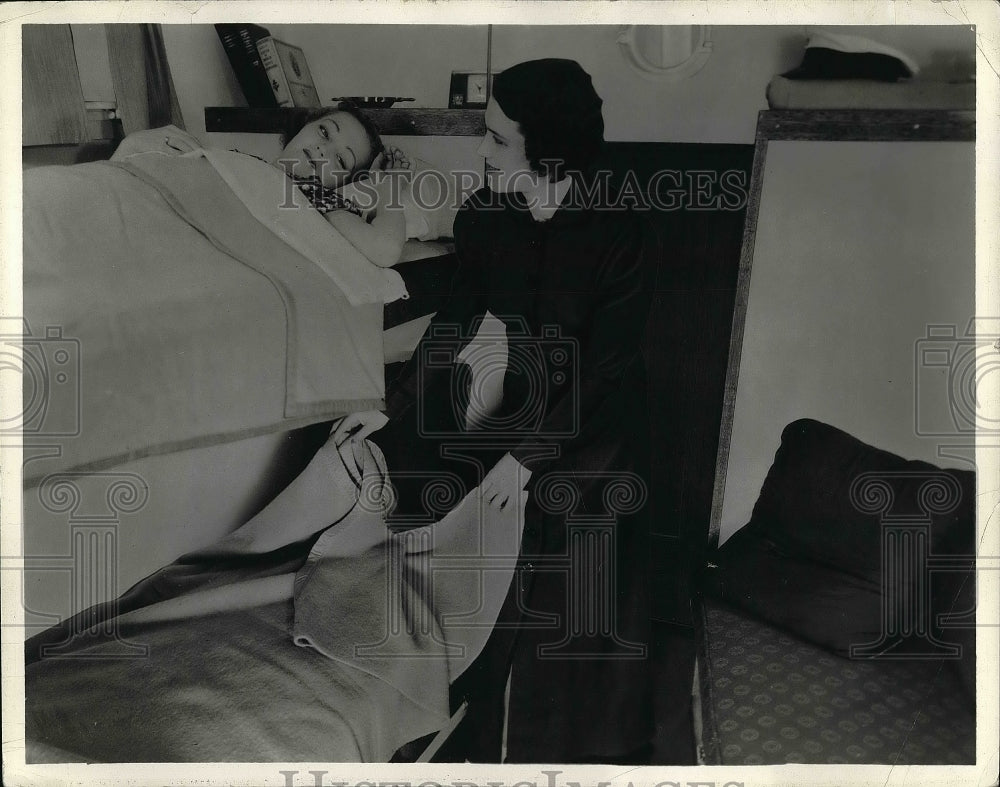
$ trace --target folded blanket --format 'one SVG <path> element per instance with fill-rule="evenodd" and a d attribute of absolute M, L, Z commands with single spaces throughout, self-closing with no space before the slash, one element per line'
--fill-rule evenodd
<path fill-rule="evenodd" d="M 425 490 L 441 502 L 450 496 L 453 508 L 436 523 L 395 533 L 386 531 L 384 516 L 392 505 L 393 493 L 382 453 L 374 443 L 368 441 L 360 451 L 358 505 L 345 519 L 319 536 L 295 581 L 294 641 L 384 680 L 429 712 L 447 717 L 447 686 L 471 664 L 485 646 L 509 586 L 519 551 L 526 494 L 500 511 L 486 504 L 475 489 L 460 499 L 446 476 Z"/>
<path fill-rule="evenodd" d="M 25 402 L 41 398 L 25 442 L 55 447 L 57 455 L 27 463 L 24 476 L 30 487 L 52 472 L 100 470 L 136 458 L 294 428 L 356 410 L 380 406 L 384 395 L 382 336 L 383 304 L 404 292 L 397 273 L 373 267 L 315 211 L 273 207 L 268 221 L 261 201 L 248 198 L 257 177 L 263 185 L 257 194 L 272 198 L 278 170 L 235 153 L 183 158 L 148 152 L 118 161 L 33 169 L 24 176 L 24 310 L 39 368 L 25 375 Z M 69 364 L 48 357 L 48 350 L 67 350 Z"/>
<path fill-rule="evenodd" d="M 485 506 L 473 492 L 435 524 L 399 533 L 388 531 L 383 518 L 393 496 L 384 457 L 373 442 L 323 447 L 292 489 L 244 526 L 210 548 L 190 554 L 135 586 L 115 603 L 93 609 L 27 642 L 25 684 L 27 757 L 30 762 L 88 759 L 92 761 L 387 761 L 399 746 L 440 729 L 449 720 L 448 686 L 480 652 L 491 631 L 511 581 L 521 535 L 526 494 L 502 512 Z"/>

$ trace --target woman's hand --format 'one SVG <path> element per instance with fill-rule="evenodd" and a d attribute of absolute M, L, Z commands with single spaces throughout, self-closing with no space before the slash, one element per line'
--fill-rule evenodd
<path fill-rule="evenodd" d="M 488 473 L 479 487 L 479 493 L 488 505 L 502 511 L 510 500 L 516 499 L 532 475 L 532 472 L 519 463 L 511 454 L 507 452 Z"/>
<path fill-rule="evenodd" d="M 380 411 L 373 410 L 348 414 L 332 431 L 329 439 L 338 447 L 346 440 L 360 440 L 385 426 L 388 422 L 387 416 Z"/>

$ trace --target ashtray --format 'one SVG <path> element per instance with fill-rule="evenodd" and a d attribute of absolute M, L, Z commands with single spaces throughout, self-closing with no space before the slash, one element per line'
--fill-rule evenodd
<path fill-rule="evenodd" d="M 364 108 L 388 108 L 399 102 L 408 102 L 416 100 L 411 97 L 373 96 L 347 96 L 345 97 L 334 97 L 330 100 L 335 102 L 344 101 L 349 101 L 359 107 Z"/>

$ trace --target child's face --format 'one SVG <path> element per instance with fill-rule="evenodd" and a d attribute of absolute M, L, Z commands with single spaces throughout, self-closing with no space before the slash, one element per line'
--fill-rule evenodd
<path fill-rule="evenodd" d="M 349 113 L 334 112 L 308 124 L 285 146 L 276 163 L 288 174 L 300 177 L 319 177 L 325 187 L 334 188 L 344 185 L 353 173 L 364 166 L 371 159 L 371 147 L 366 132 L 360 123 Z"/>

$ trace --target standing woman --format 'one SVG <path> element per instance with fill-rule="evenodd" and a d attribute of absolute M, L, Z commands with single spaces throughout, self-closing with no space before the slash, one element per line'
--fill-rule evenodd
<path fill-rule="evenodd" d="M 434 335 L 451 325 L 467 343 L 488 311 L 505 323 L 508 348 L 500 405 L 470 433 L 462 423 L 468 380 L 462 364 L 429 363 L 428 335 L 389 393 L 386 412 L 349 415 L 339 430 L 371 438 L 383 449 L 402 513 L 420 510 L 420 482 L 446 472 L 479 489 L 485 504 L 501 507 L 516 499 L 526 479 L 529 494 L 518 566 L 500 617 L 484 652 L 453 688 L 470 699 L 467 735 L 469 760 L 518 762 L 644 762 L 653 728 L 648 675 L 648 526 L 644 516 L 649 452 L 642 347 L 651 298 L 654 257 L 639 215 L 596 204 L 597 165 L 603 146 L 602 102 L 588 74 L 573 60 L 546 59 L 521 63 L 497 75 L 485 115 L 486 134 L 479 151 L 486 161 L 491 186 L 475 193 L 460 210 L 453 230 L 461 268 L 450 305 L 434 318 Z"/>

